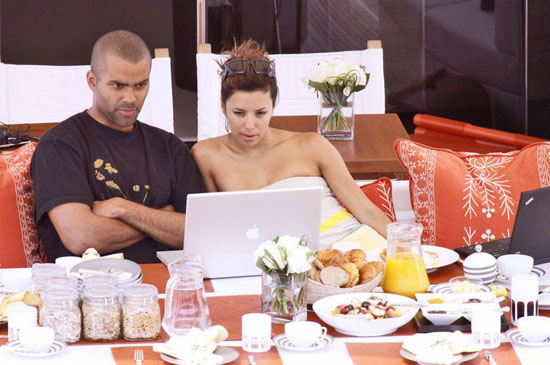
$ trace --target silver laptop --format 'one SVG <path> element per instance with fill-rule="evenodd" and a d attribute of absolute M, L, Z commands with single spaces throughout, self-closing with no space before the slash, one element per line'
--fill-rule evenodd
<path fill-rule="evenodd" d="M 311 188 L 274 189 L 192 194 L 188 195 L 183 254 L 200 254 L 203 260 L 205 277 L 212 278 L 259 275 L 261 271 L 256 267 L 254 260 L 254 252 L 262 242 L 280 235 L 307 236 L 308 246 L 313 250 L 317 250 L 319 244 L 322 190 L 319 186 Z M 172 251 L 172 259 L 177 258 L 177 251 Z M 168 256 L 163 261 L 171 261 Z"/>

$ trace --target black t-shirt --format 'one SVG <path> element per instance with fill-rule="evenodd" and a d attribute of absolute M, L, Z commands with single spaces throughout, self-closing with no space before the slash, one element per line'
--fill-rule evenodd
<path fill-rule="evenodd" d="M 115 197 L 121 197 L 151 208 L 160 208 L 171 204 L 177 212 L 185 213 L 187 194 L 205 191 L 202 178 L 185 144 L 173 134 L 137 121 L 133 132 L 123 132 L 101 125 L 85 111 L 71 117 L 44 134 L 32 158 L 31 171 L 35 191 L 36 219 L 38 232 L 43 241 L 48 259 L 53 262 L 57 257 L 72 255 L 62 243 L 48 215 L 49 211 L 59 205 L 72 202 L 84 203 L 92 207 L 94 201 L 106 200 Z M 171 249 L 150 238 L 146 239 L 119 251 L 123 252 L 126 258 L 140 263 L 157 262 L 156 251 Z"/>

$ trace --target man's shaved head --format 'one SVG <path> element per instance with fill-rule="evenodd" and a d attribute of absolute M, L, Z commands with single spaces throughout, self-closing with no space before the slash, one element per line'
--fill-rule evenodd
<path fill-rule="evenodd" d="M 95 75 L 99 78 L 104 70 L 106 57 L 109 55 L 113 55 L 121 58 L 129 62 L 137 63 L 146 58 L 151 59 L 150 51 L 144 41 L 138 36 L 128 31 L 122 30 L 117 30 L 105 34 L 97 40 L 93 48 L 91 59 L 91 68 Z"/>

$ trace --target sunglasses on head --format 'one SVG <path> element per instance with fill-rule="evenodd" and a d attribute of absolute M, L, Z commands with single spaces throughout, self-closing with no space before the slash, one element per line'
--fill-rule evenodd
<path fill-rule="evenodd" d="M 222 81 L 229 77 L 236 75 L 245 74 L 247 70 L 249 65 L 251 65 L 254 73 L 273 78 L 275 77 L 275 66 L 271 62 L 264 60 L 249 60 L 235 59 L 229 61 L 224 64 L 224 72 Z"/>

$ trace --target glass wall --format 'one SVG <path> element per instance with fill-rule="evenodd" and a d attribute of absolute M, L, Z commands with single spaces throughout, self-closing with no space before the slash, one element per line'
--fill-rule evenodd
<path fill-rule="evenodd" d="M 550 52 L 547 46 L 550 40 L 550 27 L 546 21 L 549 11 L 543 0 L 373 0 L 225 0 L 206 0 L 206 38 L 215 53 L 232 46 L 234 39 L 241 40 L 251 38 L 264 41 L 271 53 L 318 52 L 348 50 L 365 48 L 367 40 L 380 39 L 383 44 L 386 92 L 386 111 L 398 113 L 406 126 L 412 132 L 412 116 L 417 113 L 425 113 L 469 122 L 481 126 L 550 138 L 549 111 Z"/>

